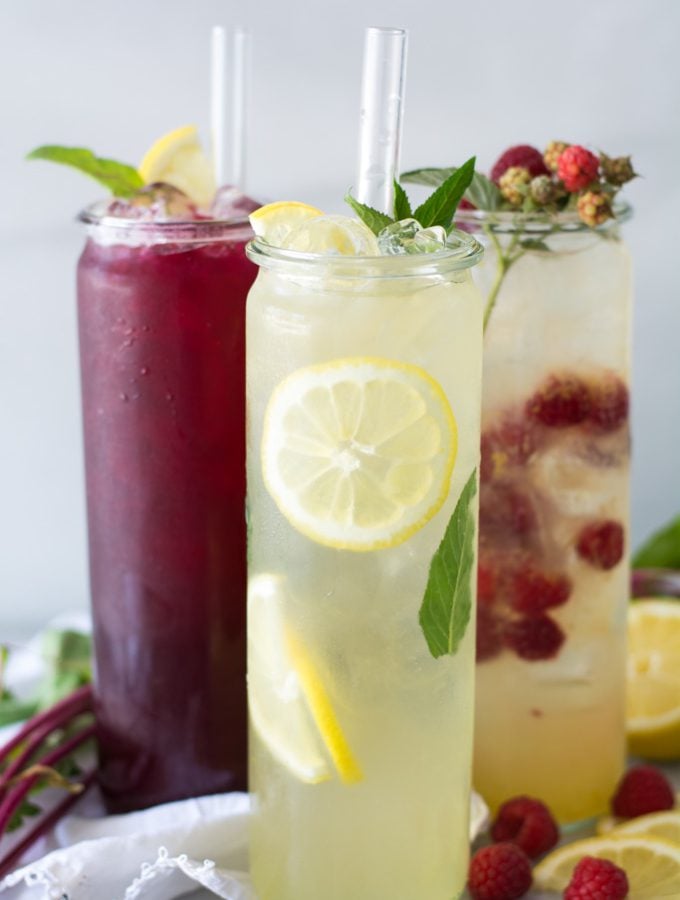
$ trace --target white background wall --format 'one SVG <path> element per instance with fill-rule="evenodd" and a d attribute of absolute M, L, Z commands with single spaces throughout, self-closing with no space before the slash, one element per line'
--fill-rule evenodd
<path fill-rule="evenodd" d="M 136 163 L 156 136 L 191 121 L 207 131 L 209 29 L 212 24 L 244 24 L 253 30 L 255 43 L 249 188 L 259 196 L 296 198 L 333 208 L 354 178 L 363 27 L 370 24 L 405 25 L 410 31 L 403 166 L 452 164 L 476 152 L 483 170 L 509 144 L 563 138 L 599 147 L 614 155 L 630 153 L 643 176 L 626 190 L 637 211 L 626 231 L 636 262 L 637 300 L 634 364 L 634 541 L 680 510 L 680 300 L 678 286 L 680 187 L 680 3 L 675 0 L 523 0 L 465 3 L 452 0 L 271 0 L 228 2 L 224 0 L 1 0 L 0 11 L 0 639 L 22 635 L 59 609 L 86 605 L 87 586 L 73 275 L 82 237 L 72 219 L 79 208 L 97 195 L 97 186 L 70 170 L 21 161 L 28 149 L 45 142 L 89 146 L 102 154 Z"/>

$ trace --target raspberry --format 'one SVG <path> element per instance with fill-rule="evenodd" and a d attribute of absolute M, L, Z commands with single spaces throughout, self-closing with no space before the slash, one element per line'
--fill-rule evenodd
<path fill-rule="evenodd" d="M 536 515 L 530 498 L 512 485 L 501 483 L 491 485 L 485 485 L 480 493 L 480 529 L 487 531 L 499 531 L 505 536 L 512 534 L 524 537 L 536 528 Z"/>
<path fill-rule="evenodd" d="M 491 827 L 491 835 L 494 842 L 510 842 L 521 848 L 532 859 L 537 857 L 553 848 L 559 840 L 559 829 L 548 808 L 540 801 L 527 796 L 519 796 L 507 801 L 501 806 Z"/>
<path fill-rule="evenodd" d="M 503 650 L 503 622 L 489 606 L 479 605 L 477 609 L 476 648 L 476 657 L 478 663 L 494 658 Z"/>
<path fill-rule="evenodd" d="M 591 400 L 587 385 L 578 377 L 570 375 L 558 377 L 553 375 L 542 386 L 526 403 L 526 414 L 528 418 L 541 423 L 546 426 L 559 428 L 577 424 L 586 419 L 590 411 Z"/>
<path fill-rule="evenodd" d="M 525 853 L 513 843 L 498 843 L 478 850 L 474 855 L 470 863 L 468 879 L 468 889 L 473 900 L 516 900 L 524 895 L 531 887 L 532 879 L 531 865 Z"/>
<path fill-rule="evenodd" d="M 615 816 L 626 818 L 633 818 L 650 813 L 675 808 L 675 798 L 673 789 L 668 779 L 659 769 L 648 765 L 637 765 L 628 770 L 619 783 L 611 802 L 611 807 Z"/>
<path fill-rule="evenodd" d="M 554 658 L 558 653 L 566 637 L 559 625 L 546 614 L 534 616 L 527 616 L 510 623 L 504 630 L 504 638 L 506 645 L 515 651 L 520 658 L 530 661 L 544 660 Z"/>
<path fill-rule="evenodd" d="M 573 871 L 571 879 L 563 895 L 564 900 L 625 900 L 629 892 L 629 885 L 625 871 L 609 860 L 586 856 L 582 858 Z"/>
<path fill-rule="evenodd" d="M 468 200 L 467 198 L 463 197 L 460 201 L 457 208 L 460 210 L 475 210 L 477 207 Z"/>
<path fill-rule="evenodd" d="M 598 157 L 580 145 L 571 145 L 565 149 L 558 159 L 557 174 L 564 184 L 567 191 L 571 193 L 577 192 L 588 186 L 597 178 L 600 164 Z"/>
<path fill-rule="evenodd" d="M 558 166 L 558 161 L 563 152 L 568 148 L 569 144 L 562 141 L 551 141 L 548 145 L 543 155 L 544 162 L 550 172 L 557 172 Z"/>
<path fill-rule="evenodd" d="M 628 182 L 637 176 L 633 168 L 630 156 L 625 157 L 612 158 L 603 153 L 599 156 L 603 175 L 606 181 L 615 186 L 620 186 Z"/>
<path fill-rule="evenodd" d="M 571 582 L 566 576 L 558 574 L 545 574 L 528 565 L 515 572 L 511 580 L 511 600 L 513 608 L 519 612 L 535 615 L 543 612 L 547 609 L 559 606 L 567 602 L 571 593 Z"/>
<path fill-rule="evenodd" d="M 604 192 L 591 190 L 583 193 L 578 197 L 577 204 L 577 210 L 579 217 L 584 224 L 593 228 L 603 224 L 609 219 L 614 218 L 614 214 L 612 208 L 610 199 Z"/>
<path fill-rule="evenodd" d="M 495 599 L 497 587 L 497 578 L 495 570 L 490 566 L 480 560 L 477 572 L 477 599 L 479 603 L 491 605 Z"/>
<path fill-rule="evenodd" d="M 505 151 L 498 159 L 492 168 L 490 176 L 491 180 L 498 184 L 502 175 L 511 167 L 520 167 L 526 169 L 532 177 L 549 173 L 540 151 L 529 145 L 516 145 Z"/>
<path fill-rule="evenodd" d="M 507 416 L 498 426 L 483 433 L 481 443 L 482 464 L 481 469 L 481 480 L 486 481 L 503 475 L 508 466 L 520 466 L 526 464 L 539 446 L 537 431 L 532 422 Z"/>
<path fill-rule="evenodd" d="M 546 175 L 540 175 L 532 179 L 530 186 L 530 196 L 539 206 L 547 205 L 555 201 L 557 194 L 556 187 L 550 176 Z"/>
<path fill-rule="evenodd" d="M 528 193 L 531 180 L 531 175 L 527 168 L 517 166 L 511 166 L 501 176 L 498 182 L 501 193 L 506 200 L 513 206 L 520 206 L 523 202 Z"/>
<path fill-rule="evenodd" d="M 629 393 L 626 384 L 615 375 L 609 374 L 590 388 L 591 405 L 588 418 L 590 423 L 602 431 L 613 431 L 617 429 L 627 420 L 629 411 Z"/>
<path fill-rule="evenodd" d="M 624 531 L 621 524 L 613 520 L 603 520 L 588 524 L 581 531 L 577 540 L 577 551 L 579 556 L 596 568 L 604 570 L 609 570 L 615 567 L 622 559 L 624 550 Z"/>

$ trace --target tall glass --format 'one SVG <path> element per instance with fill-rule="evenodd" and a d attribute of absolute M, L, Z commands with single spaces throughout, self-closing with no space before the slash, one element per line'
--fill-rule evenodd
<path fill-rule="evenodd" d="M 246 222 L 193 221 L 178 223 L 140 222 L 100 216 L 93 210 L 81 214 L 88 236 L 77 272 L 91 589 L 96 663 L 96 693 L 101 785 L 110 809 L 120 811 L 184 797 L 246 787 L 245 601 L 246 589 L 245 476 L 245 300 L 256 270 L 243 251 L 251 233 Z"/>
<path fill-rule="evenodd" d="M 552 219 L 467 212 L 462 220 L 488 243 L 488 252 L 478 273 L 483 295 L 489 299 L 484 352 L 478 613 L 478 648 L 475 785 L 493 808 L 516 794 L 540 797 L 563 823 L 582 821 L 605 811 L 624 764 L 625 621 L 628 597 L 629 473 L 629 412 L 631 268 L 616 222 L 592 231 L 568 213 Z"/>
<path fill-rule="evenodd" d="M 465 618 L 456 653 L 433 657 L 418 619 L 429 569 L 455 507 L 468 517 L 469 566 L 452 564 L 465 605 L 473 598 L 480 401 L 482 305 L 469 273 L 481 247 L 463 235 L 437 254 L 394 257 L 327 257 L 277 250 L 255 239 L 247 253 L 261 267 L 247 303 L 247 358 L 249 558 L 248 633 L 251 737 L 250 782 L 254 800 L 250 866 L 260 900 L 451 900 L 463 890 L 467 874 L 469 796 L 473 714 L 474 626 Z"/>

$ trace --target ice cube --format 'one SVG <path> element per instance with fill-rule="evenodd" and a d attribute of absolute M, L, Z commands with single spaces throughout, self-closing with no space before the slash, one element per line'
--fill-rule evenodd
<path fill-rule="evenodd" d="M 377 241 L 370 229 L 361 222 L 349 217 L 338 215 L 324 215 L 308 219 L 291 230 L 280 243 L 282 248 L 308 253 L 330 255 L 363 256 L 378 256 L 379 252 Z"/>
<path fill-rule="evenodd" d="M 238 219 L 244 218 L 250 213 L 259 208 L 262 204 L 246 195 L 237 187 L 230 185 L 224 185 L 217 190 L 209 211 L 213 218 L 221 220 Z"/>
<path fill-rule="evenodd" d="M 110 216 L 143 221 L 191 221 L 199 218 L 198 211 L 192 201 L 179 189 L 166 183 L 158 182 L 142 188 L 129 198 L 116 198 L 107 207 L 106 214 Z"/>
<path fill-rule="evenodd" d="M 387 255 L 398 255 L 405 254 L 409 252 L 407 248 L 408 244 L 413 241 L 417 234 L 423 230 L 419 222 L 412 218 L 408 218 L 390 224 L 381 230 L 377 237 L 378 245 L 381 253 Z"/>
<path fill-rule="evenodd" d="M 440 226 L 434 226 L 419 231 L 414 237 L 411 243 L 408 247 L 407 252 L 422 253 L 428 253 L 437 252 L 445 248 L 447 236 L 444 228 Z"/>

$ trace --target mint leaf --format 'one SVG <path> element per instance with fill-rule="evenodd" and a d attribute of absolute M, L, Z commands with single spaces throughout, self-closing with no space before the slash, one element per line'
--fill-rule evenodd
<path fill-rule="evenodd" d="M 91 639 L 89 635 L 71 630 L 48 630 L 42 637 L 41 652 L 46 664 L 45 676 L 38 689 L 37 697 L 39 708 L 48 708 L 78 688 L 91 681 Z"/>
<path fill-rule="evenodd" d="M 680 569 L 680 515 L 652 535 L 637 551 L 633 557 L 632 564 L 633 568 L 671 568 Z"/>
<path fill-rule="evenodd" d="M 369 229 L 376 235 L 384 228 L 394 222 L 394 219 L 379 211 L 358 201 L 348 193 L 345 197 L 345 200 Z"/>
<path fill-rule="evenodd" d="M 428 580 L 419 615 L 419 621 L 432 656 L 436 658 L 446 654 L 454 655 L 464 634 L 471 616 L 472 596 L 471 580 L 475 554 L 475 524 L 471 504 L 476 492 L 476 472 L 473 472 L 462 491 L 446 529 L 444 536 L 431 561 Z"/>
<path fill-rule="evenodd" d="M 73 167 L 93 178 L 109 190 L 114 196 L 128 197 L 144 186 L 144 182 L 137 169 L 132 166 L 112 160 L 98 157 L 90 149 L 82 148 L 65 147 L 54 145 L 44 145 L 30 152 L 25 158 L 29 160 L 37 159 L 55 162 Z"/>
<path fill-rule="evenodd" d="M 396 222 L 413 216 L 411 204 L 405 191 L 396 179 L 394 181 L 394 215 Z"/>
<path fill-rule="evenodd" d="M 413 216 L 424 228 L 435 226 L 441 226 L 448 230 L 452 223 L 454 215 L 459 203 L 470 184 L 474 173 L 475 157 L 473 157 L 454 171 L 427 200 L 414 211 Z"/>
<path fill-rule="evenodd" d="M 475 171 L 469 186 L 464 195 L 467 200 L 480 210 L 491 211 L 497 210 L 501 206 L 503 198 L 497 185 L 485 175 Z M 432 186 L 440 186 L 457 171 L 457 167 L 449 167 L 445 168 L 425 168 L 414 170 L 404 173 L 401 177 L 402 182 Z"/>
<path fill-rule="evenodd" d="M 23 825 L 26 818 L 38 816 L 42 811 L 41 808 L 27 799 L 23 799 L 20 804 L 13 812 L 9 820 L 7 827 L 8 832 L 15 831 Z"/>

